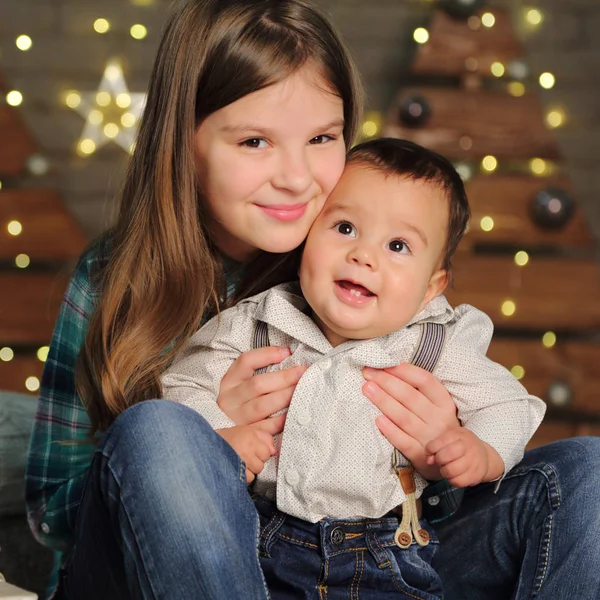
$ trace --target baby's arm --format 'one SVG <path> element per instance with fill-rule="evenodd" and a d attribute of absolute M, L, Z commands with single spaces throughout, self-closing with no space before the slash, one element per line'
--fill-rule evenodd
<path fill-rule="evenodd" d="M 456 321 L 447 328 L 447 341 L 435 374 L 448 390 L 455 401 L 463 428 L 447 432 L 427 445 L 427 450 L 432 456 L 429 461 L 440 465 L 442 475 L 458 486 L 474 485 L 482 481 L 491 481 L 499 478 L 522 459 L 526 445 L 542 420 L 546 406 L 539 398 L 529 395 L 525 389 L 507 369 L 488 359 L 486 355 L 493 332 L 492 322 L 483 312 L 466 305 L 461 305 L 456 310 Z"/>
<path fill-rule="evenodd" d="M 194 334 L 183 352 L 176 356 L 172 364 L 162 377 L 163 397 L 167 399 L 182 403 L 202 415 L 214 429 L 219 429 L 233 427 L 236 423 L 219 407 L 218 403 L 221 381 L 234 362 L 244 351 L 249 350 L 252 337 L 252 320 L 243 318 L 242 313 L 234 308 L 223 312 L 209 321 Z M 240 346 L 239 340 L 247 340 L 247 346 Z M 237 326 L 240 335 L 232 335 Z"/>

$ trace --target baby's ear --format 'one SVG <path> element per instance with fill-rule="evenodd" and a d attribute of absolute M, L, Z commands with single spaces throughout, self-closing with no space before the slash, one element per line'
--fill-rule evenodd
<path fill-rule="evenodd" d="M 449 283 L 449 272 L 445 269 L 439 269 L 431 276 L 426 293 L 423 306 L 437 296 L 443 293 Z"/>

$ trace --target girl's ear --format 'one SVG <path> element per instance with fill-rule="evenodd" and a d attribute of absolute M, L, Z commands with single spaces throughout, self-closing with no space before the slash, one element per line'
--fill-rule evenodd
<path fill-rule="evenodd" d="M 443 293 L 449 282 L 449 272 L 445 269 L 439 269 L 431 276 L 425 296 L 422 305 L 421 309 L 430 301 L 437 296 Z"/>

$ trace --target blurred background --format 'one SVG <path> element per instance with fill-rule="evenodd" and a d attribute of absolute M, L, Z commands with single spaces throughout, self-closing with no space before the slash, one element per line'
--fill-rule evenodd
<path fill-rule="evenodd" d="M 488 313 L 497 326 L 489 357 L 505 365 L 532 392 L 548 402 L 549 412 L 531 446 L 574 435 L 600 433 L 600 284 L 597 245 L 600 229 L 599 176 L 600 134 L 600 2 L 592 0 L 316 0 L 337 25 L 358 62 L 368 93 L 368 104 L 360 134 L 362 139 L 386 135 L 411 139 L 450 157 L 466 182 L 474 216 L 456 259 L 454 287 L 449 296 L 453 303 L 469 302 Z M 30 421 L 50 335 L 69 273 L 85 245 L 111 224 L 119 190 L 168 6 L 169 0 L 0 0 L 0 341 L 0 403 L 0 570 L 22 585 L 42 593 L 49 559 L 28 537 L 19 497 Z"/>

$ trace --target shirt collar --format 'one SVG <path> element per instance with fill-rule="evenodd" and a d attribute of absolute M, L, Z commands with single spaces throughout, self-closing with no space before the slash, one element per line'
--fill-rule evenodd
<path fill-rule="evenodd" d="M 302 343 L 307 345 L 324 354 L 332 353 L 333 348 L 325 336 L 310 316 L 310 308 L 302 295 L 298 282 L 291 282 L 274 287 L 265 293 L 256 310 L 255 318 L 272 326 Z M 454 312 L 444 295 L 440 295 L 431 300 L 407 325 L 407 327 L 424 322 L 431 322 L 444 324 L 452 320 Z M 350 340 L 334 350 L 347 349 L 349 345 L 354 345 L 360 341 Z"/>

